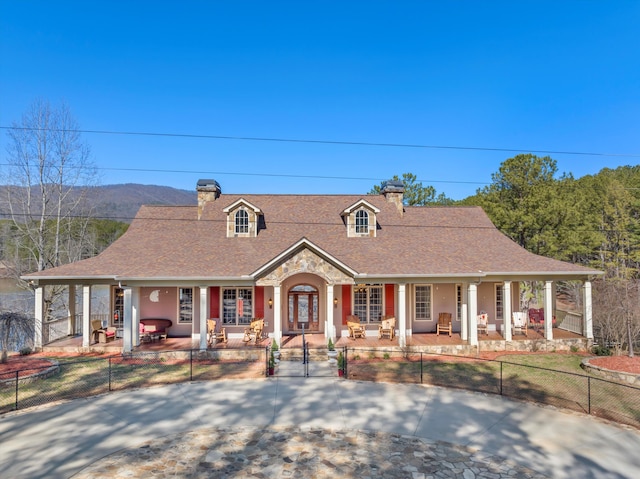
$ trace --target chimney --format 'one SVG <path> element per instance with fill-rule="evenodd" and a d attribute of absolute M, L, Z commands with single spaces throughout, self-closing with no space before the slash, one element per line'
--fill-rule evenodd
<path fill-rule="evenodd" d="M 385 196 L 386 200 L 391 203 L 395 204 L 401 216 L 402 216 L 404 212 L 403 198 L 404 188 L 404 183 L 400 180 L 390 180 L 383 183 L 381 190 L 381 194 Z"/>
<path fill-rule="evenodd" d="M 196 189 L 198 197 L 198 219 L 200 219 L 202 215 L 206 203 L 214 201 L 219 197 L 221 193 L 221 189 L 219 183 L 212 179 L 201 179 L 198 180 Z"/>

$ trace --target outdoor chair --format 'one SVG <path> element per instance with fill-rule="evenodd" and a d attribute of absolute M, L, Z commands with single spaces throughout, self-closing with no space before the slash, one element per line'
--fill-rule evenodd
<path fill-rule="evenodd" d="M 442 333 L 447 333 L 451 338 L 452 334 L 452 317 L 451 313 L 441 312 L 439 314 L 437 327 L 436 332 L 438 336 Z"/>
<path fill-rule="evenodd" d="M 478 333 L 484 332 L 487 335 L 489 335 L 488 326 L 488 314 L 484 312 L 477 316 L 477 329 Z"/>
<path fill-rule="evenodd" d="M 396 321 L 394 316 L 387 316 L 382 321 L 380 325 L 379 324 L 378 338 L 381 339 L 386 336 L 388 336 L 390 340 L 393 340 L 395 335 L 395 325 Z"/>
<path fill-rule="evenodd" d="M 262 338 L 264 327 L 264 318 L 254 318 L 251 322 L 249 328 L 245 328 L 244 333 L 243 341 L 246 343 L 250 342 L 253 339 L 256 345 L 262 340 Z"/>
<path fill-rule="evenodd" d="M 527 336 L 528 321 L 527 320 L 526 313 L 522 312 L 512 312 L 512 325 L 513 333 L 519 332 Z"/>
<path fill-rule="evenodd" d="M 363 325 L 361 325 L 359 317 L 355 315 L 348 315 L 347 318 L 347 325 L 349 333 L 349 337 L 353 339 L 360 338 L 358 337 L 365 338 L 366 336 L 366 331 Z"/>
<path fill-rule="evenodd" d="M 114 327 L 102 328 L 102 322 L 99 320 L 91 320 L 92 331 L 92 335 L 95 343 L 106 343 L 115 340 L 116 336 L 116 328 Z"/>
<path fill-rule="evenodd" d="M 217 321 L 210 318 L 207 322 L 207 343 L 210 348 L 212 346 L 219 341 L 227 343 L 226 328 L 222 328 L 218 331 L 216 331 L 216 327 Z"/>

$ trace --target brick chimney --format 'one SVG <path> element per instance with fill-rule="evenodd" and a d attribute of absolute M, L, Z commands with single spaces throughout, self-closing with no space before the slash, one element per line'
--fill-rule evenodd
<path fill-rule="evenodd" d="M 202 179 L 198 180 L 196 189 L 198 197 L 198 219 L 200 219 L 204 210 L 206 203 L 215 201 L 221 195 L 221 189 L 219 183 L 212 179 Z"/>
<path fill-rule="evenodd" d="M 390 180 L 383 183 L 381 190 L 381 194 L 385 196 L 386 200 L 391 203 L 395 204 L 401 216 L 402 216 L 404 212 L 403 198 L 404 188 L 404 183 L 400 180 Z"/>

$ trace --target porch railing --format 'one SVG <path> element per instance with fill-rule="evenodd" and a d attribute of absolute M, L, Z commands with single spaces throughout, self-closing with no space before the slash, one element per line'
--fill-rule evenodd
<path fill-rule="evenodd" d="M 557 319 L 560 320 L 558 328 L 578 334 L 583 335 L 583 317 L 581 313 L 571 312 L 566 311 L 558 309 L 557 311 Z"/>
<path fill-rule="evenodd" d="M 64 317 L 55 318 L 43 324 L 43 344 L 48 344 L 57 340 L 72 336 L 79 336 L 83 334 L 83 327 L 82 314 L 77 314 L 72 317 L 68 316 Z M 97 320 L 104 322 L 108 321 L 110 315 L 105 313 L 106 314 L 91 314 L 90 321 Z"/>

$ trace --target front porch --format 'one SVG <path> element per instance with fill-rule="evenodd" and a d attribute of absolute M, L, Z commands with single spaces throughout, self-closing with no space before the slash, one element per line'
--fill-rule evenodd
<path fill-rule="evenodd" d="M 401 348 L 397 336 L 392 340 L 373 337 L 352 339 L 348 337 L 337 338 L 335 345 L 337 350 L 345 347 L 365 350 L 372 349 L 434 353 L 472 356 L 484 351 L 520 351 L 524 352 L 549 351 L 569 351 L 573 349 L 588 350 L 592 342 L 581 335 L 558 328 L 553 328 L 553 340 L 546 340 L 542 330 L 529 329 L 527 337 L 522 334 L 514 335 L 512 341 L 506 341 L 499 332 L 490 331 L 488 335 L 482 334 L 478 337 L 478 346 L 471 346 L 468 341 L 461 340 L 460 333 L 454 333 L 450 336 L 431 333 L 415 333 L 407 338 L 407 345 Z M 42 352 L 49 353 L 85 354 L 89 353 L 108 354 L 121 354 L 123 349 L 123 339 L 116 339 L 107 343 L 91 343 L 87 349 L 82 346 L 82 335 L 60 339 L 42 347 Z M 170 337 L 165 340 L 143 342 L 134 350 L 139 351 L 171 351 L 199 349 L 199 339 L 187 337 Z M 239 338 L 230 338 L 226 343 L 218 342 L 208 349 L 222 350 L 255 349 L 263 349 L 271 345 L 272 339 L 265 336 L 261 341 L 248 343 Z M 323 334 L 306 334 L 305 337 L 310 349 L 327 349 L 327 340 Z M 302 349 L 302 335 L 282 336 L 281 349 Z"/>

